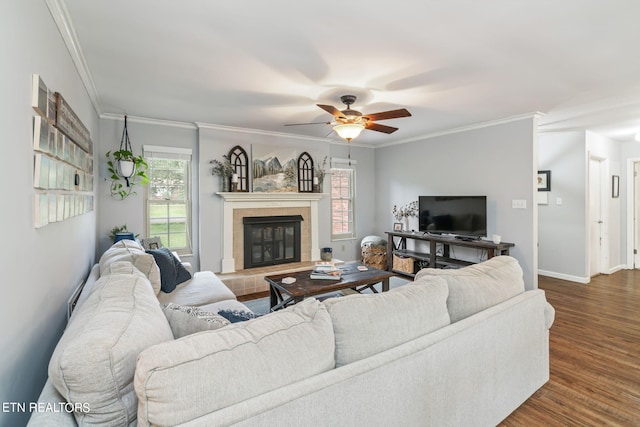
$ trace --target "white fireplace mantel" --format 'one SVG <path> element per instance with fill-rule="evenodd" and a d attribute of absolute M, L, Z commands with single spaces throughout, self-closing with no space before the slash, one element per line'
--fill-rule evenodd
<path fill-rule="evenodd" d="M 261 208 L 271 208 L 306 207 L 310 208 L 310 227 L 311 259 L 315 260 L 320 259 L 318 216 L 318 201 L 325 195 L 321 193 L 304 193 L 284 192 L 280 193 L 254 192 L 216 192 L 223 200 L 223 257 L 221 265 L 221 273 L 225 274 L 235 272 L 235 261 L 233 253 L 233 241 L 234 237 L 233 226 L 233 213 L 234 209 Z"/>

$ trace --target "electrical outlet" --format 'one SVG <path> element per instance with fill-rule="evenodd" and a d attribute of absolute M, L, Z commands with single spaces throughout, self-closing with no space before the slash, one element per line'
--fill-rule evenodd
<path fill-rule="evenodd" d="M 526 200 L 514 200 L 516 199 L 512 200 L 512 208 L 515 209 L 526 209 Z"/>
<path fill-rule="evenodd" d="M 556 200 L 556 205 L 562 205 L 563 203 L 563 201 L 561 197 L 557 197 Z"/>

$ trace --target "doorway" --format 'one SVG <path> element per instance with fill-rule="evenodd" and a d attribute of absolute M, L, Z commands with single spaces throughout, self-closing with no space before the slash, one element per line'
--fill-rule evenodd
<path fill-rule="evenodd" d="M 608 226 L 607 219 L 608 206 L 606 197 L 608 188 L 606 184 L 607 180 L 607 167 L 606 160 L 602 158 L 590 155 L 588 169 L 588 184 L 589 188 L 588 193 L 588 228 L 589 260 L 588 264 L 589 268 L 589 278 L 602 273 L 608 273 L 607 267 L 608 263 L 608 247 L 607 234 Z"/>
<path fill-rule="evenodd" d="M 640 162 L 634 162 L 633 181 L 633 201 L 632 203 L 634 211 L 633 220 L 634 225 L 633 229 L 634 241 L 633 253 L 634 269 L 640 269 L 640 256 L 639 252 L 640 244 Z"/>

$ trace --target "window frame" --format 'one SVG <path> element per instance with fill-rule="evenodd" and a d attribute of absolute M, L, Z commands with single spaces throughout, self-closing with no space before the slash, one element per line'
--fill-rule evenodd
<path fill-rule="evenodd" d="M 356 182 L 356 170 L 353 168 L 345 167 L 339 164 L 334 164 L 333 161 L 329 172 L 330 182 L 330 198 L 331 228 L 331 241 L 352 240 L 357 238 L 356 227 L 356 190 L 355 186 Z M 347 233 L 334 233 L 333 227 L 335 214 L 333 206 L 334 200 L 347 200 L 350 205 L 351 220 L 346 222 L 351 225 L 351 230 Z M 334 197 L 334 178 L 336 175 L 336 171 L 345 171 L 349 173 L 348 182 L 350 197 L 346 198 L 340 197 Z"/>
<path fill-rule="evenodd" d="M 193 185 L 192 181 L 193 177 L 193 168 L 191 150 L 172 147 L 163 147 L 149 146 L 145 145 L 143 148 L 143 155 L 149 164 L 148 175 L 150 182 L 145 186 L 144 195 L 144 227 L 146 236 L 151 238 L 151 225 L 150 214 L 152 205 L 166 205 L 167 209 L 172 205 L 185 205 L 185 223 L 186 247 L 173 247 L 163 238 L 162 245 L 181 255 L 188 256 L 193 255 L 193 212 L 192 193 Z M 150 198 L 153 179 L 152 164 L 154 160 L 179 160 L 185 162 L 185 175 L 183 192 L 184 196 L 184 200 L 156 200 Z M 167 220 L 169 221 L 171 217 L 168 213 Z"/>

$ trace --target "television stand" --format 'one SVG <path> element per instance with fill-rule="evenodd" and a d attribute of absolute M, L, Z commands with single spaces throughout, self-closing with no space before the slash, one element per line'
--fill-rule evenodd
<path fill-rule="evenodd" d="M 394 232 L 388 231 L 388 247 L 391 253 L 388 257 L 388 271 L 413 277 L 415 274 L 393 268 L 393 255 L 395 255 L 412 258 L 416 260 L 428 262 L 428 268 L 444 268 L 459 267 L 474 264 L 473 262 L 451 258 L 450 246 L 466 247 L 487 250 L 487 260 L 498 255 L 509 255 L 509 248 L 516 246 L 513 243 L 503 242 L 496 244 L 491 241 L 481 240 L 465 240 L 456 237 L 470 237 L 468 236 L 445 236 L 426 233 L 422 234 L 409 232 Z M 429 242 L 430 248 L 428 253 L 407 250 L 406 239 L 410 239 Z M 443 246 L 442 256 L 436 256 L 438 243 Z"/>
<path fill-rule="evenodd" d="M 476 238 L 469 236 L 457 235 L 453 238 L 464 241 L 472 242 L 477 240 Z"/>

